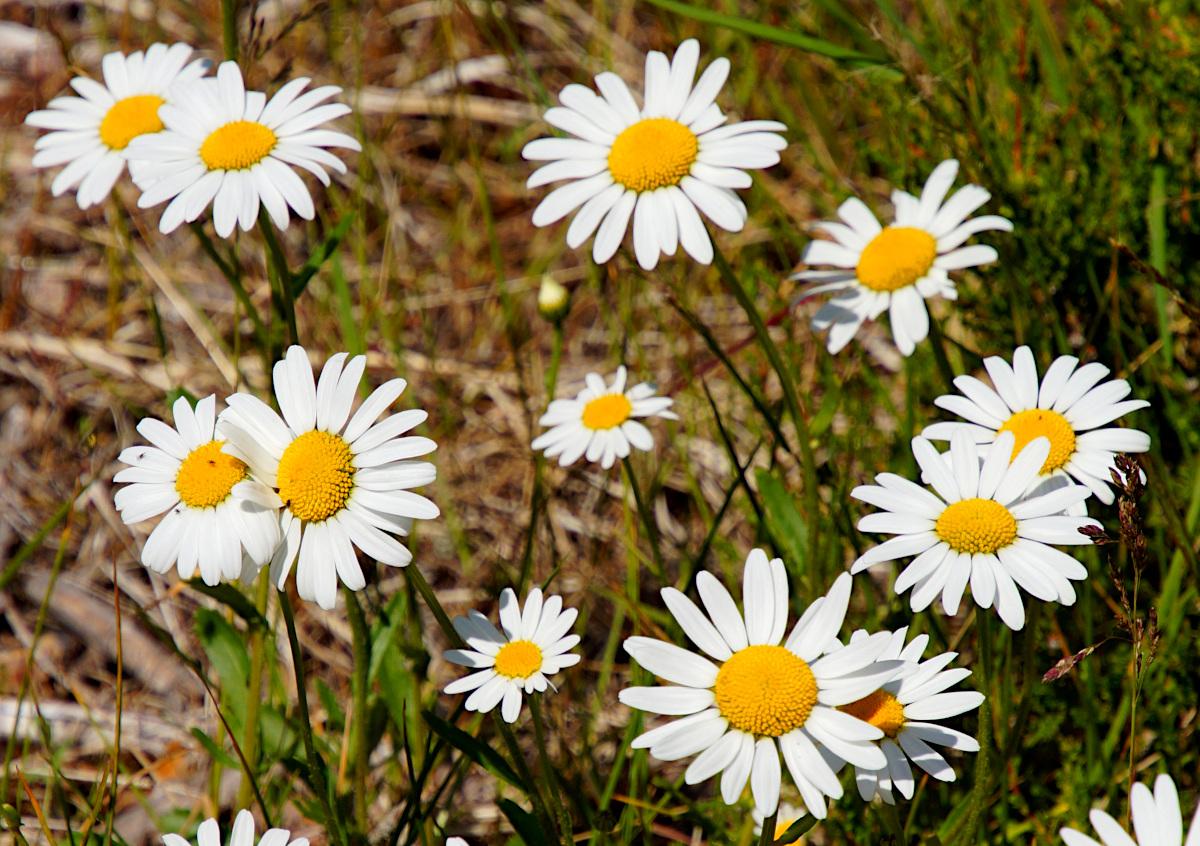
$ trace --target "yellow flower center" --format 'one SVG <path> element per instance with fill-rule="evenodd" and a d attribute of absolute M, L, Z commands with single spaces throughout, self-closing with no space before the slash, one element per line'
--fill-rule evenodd
<path fill-rule="evenodd" d="M 278 140 L 274 132 L 260 123 L 248 121 L 236 121 L 222 126 L 210 134 L 201 147 L 200 155 L 209 170 L 231 170 L 248 169 L 262 160 L 273 150 Z"/>
<path fill-rule="evenodd" d="M 314 430 L 299 436 L 286 448 L 280 460 L 277 477 L 279 495 L 292 514 L 304 521 L 321 522 L 334 515 L 344 507 L 352 492 L 354 475 L 353 458 L 349 445 L 340 437 L 327 432 Z"/>
<path fill-rule="evenodd" d="M 803 725 L 817 701 L 817 682 L 807 663 L 783 646 L 755 645 L 737 652 L 721 666 L 714 687 L 716 703 L 721 713 L 735 728 L 758 736 L 779 737 Z"/>
<path fill-rule="evenodd" d="M 629 400 L 622 394 L 605 394 L 590 401 L 585 405 L 582 415 L 582 422 L 585 427 L 593 430 L 610 429 L 621 425 L 629 419 L 632 411 L 632 406 Z"/>
<path fill-rule="evenodd" d="M 1017 540 L 1017 521 L 1003 505 L 991 499 L 972 498 L 949 504 L 935 524 L 935 533 L 956 552 L 973 554 L 978 553 L 991 554 Z"/>
<path fill-rule="evenodd" d="M 997 432 L 1011 431 L 1015 436 L 1013 459 L 1036 437 L 1048 437 L 1051 444 L 1051 450 L 1040 471 L 1042 475 L 1065 466 L 1073 455 L 1076 445 L 1075 431 L 1063 416 L 1051 410 L 1041 409 L 1033 409 L 1014 413 Z"/>
<path fill-rule="evenodd" d="M 862 251 L 857 268 L 857 280 L 868 289 L 880 292 L 890 292 L 912 285 L 929 271 L 937 255 L 936 241 L 930 234 L 920 229 L 904 227 L 896 228 L 884 228 Z"/>
<path fill-rule="evenodd" d="M 508 643 L 500 649 L 495 658 L 494 671 L 500 675 L 509 678 L 518 678 L 525 679 L 541 669 L 543 658 L 540 648 L 528 640 L 516 640 Z"/>
<path fill-rule="evenodd" d="M 608 157 L 608 166 L 614 181 L 629 189 L 639 193 L 677 184 L 687 175 L 698 154 L 698 139 L 690 129 L 677 121 L 665 118 L 653 118 L 640 121 L 627 128 L 615 139 Z"/>
<path fill-rule="evenodd" d="M 143 134 L 156 133 L 163 130 L 164 125 L 158 116 L 158 108 L 166 102 L 160 97 L 153 95 L 138 95 L 117 101 L 108 111 L 101 123 L 99 131 L 102 142 L 112 150 L 123 150 L 133 138 Z"/>
<path fill-rule="evenodd" d="M 840 706 L 839 710 L 866 722 L 880 729 L 887 736 L 894 739 L 905 724 L 903 705 L 890 693 L 881 689 L 863 698 L 844 706 Z"/>
<path fill-rule="evenodd" d="M 192 508 L 201 509 L 213 507 L 225 501 L 234 485 L 246 478 L 248 469 L 242 461 L 221 451 L 224 441 L 214 440 L 190 452 L 181 464 L 175 480 L 176 490 L 182 502 Z"/>

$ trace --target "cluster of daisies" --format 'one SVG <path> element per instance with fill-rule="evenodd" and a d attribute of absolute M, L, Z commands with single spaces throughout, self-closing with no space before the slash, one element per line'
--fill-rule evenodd
<path fill-rule="evenodd" d="M 949 689 L 969 676 L 952 651 L 927 658 L 928 635 L 858 630 L 841 642 L 855 573 L 910 557 L 893 586 L 919 612 L 940 596 L 945 613 L 957 614 L 966 592 L 1015 631 L 1025 624 L 1022 590 L 1041 601 L 1072 604 L 1085 567 L 1056 546 L 1084 544 L 1088 497 L 1111 503 L 1114 453 L 1147 451 L 1148 434 L 1108 424 L 1145 405 L 1102 365 L 1062 355 L 1040 377 L 1031 350 L 1021 346 L 1011 357 L 984 360 L 992 385 L 966 374 L 935 404 L 962 419 L 930 425 L 911 443 L 921 479 L 882 473 L 851 496 L 882 510 L 860 519 L 859 531 L 894 535 L 865 553 L 788 630 L 792 599 L 783 562 L 754 549 L 744 564 L 742 609 L 714 576 L 701 571 L 695 583 L 701 606 L 673 587 L 661 590 L 663 602 L 700 654 L 661 640 L 631 636 L 624 649 L 666 685 L 627 687 L 618 698 L 631 708 L 680 718 L 651 728 L 632 742 L 662 761 L 691 758 L 683 777 L 689 785 L 717 777 L 724 801 L 736 803 L 749 785 L 759 826 L 774 817 L 777 835 L 806 813 L 825 818 L 828 800 L 842 798 L 839 772 L 851 764 L 860 797 L 892 803 L 915 792 L 914 764 L 937 780 L 952 781 L 956 773 L 935 746 L 977 752 L 976 740 L 939 722 L 979 707 L 983 694 Z M 182 578 L 253 580 L 263 566 L 281 588 L 294 564 L 298 595 L 332 609 L 339 583 L 354 591 L 366 585 L 357 554 L 400 567 L 413 557 L 401 542 L 415 519 L 437 517 L 437 506 L 412 490 L 435 481 L 432 440 L 406 434 L 427 417 L 417 409 L 380 418 L 406 387 L 400 378 L 382 384 L 354 411 L 366 358 L 335 354 L 315 380 L 307 352 L 295 345 L 273 369 L 278 412 L 250 394 L 232 394 L 218 415 L 215 397 L 174 403 L 174 426 L 147 418 L 137 428 L 151 445 L 125 449 L 116 502 L 127 524 L 166 514 L 144 543 L 143 562 L 161 574 L 175 566 Z M 35 166 L 66 165 L 51 186 L 55 196 L 74 187 L 81 209 L 103 201 L 127 166 L 145 208 L 167 203 L 159 227 L 167 233 L 211 207 L 218 235 L 251 229 L 262 208 L 283 229 L 291 211 L 312 220 L 313 200 L 293 167 L 308 170 L 328 185 L 326 169 L 346 170 L 327 148 L 361 149 L 354 138 L 320 127 L 350 111 L 344 104 L 322 104 L 341 90 L 293 79 L 272 96 L 246 90 L 236 63 L 222 63 L 215 74 L 184 45 L 154 45 L 142 53 L 106 55 L 103 81 L 71 80 L 78 97 L 58 97 L 26 122 L 51 132 L 36 143 Z M 534 210 L 533 223 L 545 227 L 575 212 L 565 237 L 573 249 L 593 236 L 593 260 L 611 260 L 632 224 L 634 258 L 647 271 L 681 248 L 701 264 L 713 261 L 714 248 L 700 213 L 726 231 L 741 231 L 749 214 L 734 190 L 750 187 L 749 169 L 773 166 L 786 145 L 776 121 L 731 122 L 715 101 L 730 71 L 727 59 L 716 59 L 697 77 L 700 45 L 689 39 L 674 54 L 648 53 L 641 106 L 618 75 L 601 72 L 593 88 L 569 84 L 544 119 L 572 137 L 537 139 L 523 149 L 524 158 L 545 163 L 529 177 L 529 188 L 563 181 Z M 858 198 L 845 201 L 804 254 L 804 263 L 836 268 L 795 274 L 812 285 L 803 296 L 833 293 L 812 320 L 835 354 L 868 322 L 887 312 L 896 346 L 907 356 L 929 335 L 925 299 L 957 296 L 948 272 L 996 261 L 993 247 L 965 243 L 980 231 L 1013 229 L 1003 216 L 970 217 L 991 195 L 971 184 L 948 196 L 959 170 L 953 159 L 934 167 L 920 196 L 893 192 L 894 219 L 886 228 Z M 464 647 L 446 651 L 445 659 L 474 671 L 444 688 L 467 696 L 464 707 L 517 721 L 524 696 L 548 690 L 552 676 L 577 663 L 576 610 L 534 588 L 522 604 L 510 588 L 499 597 L 500 629 L 475 610 L 453 621 Z M 610 381 L 590 372 L 576 398 L 551 401 L 532 447 L 565 466 L 584 458 L 605 468 L 655 444 L 644 418 L 679 419 L 649 382 L 628 387 L 623 365 Z M 1153 794 L 1141 784 L 1132 793 L 1134 824 L 1143 842 L 1180 842 L 1182 826 L 1174 784 L 1161 776 Z M 1108 846 L 1132 842 L 1110 817 L 1095 811 L 1091 820 Z M 233 846 L 253 844 L 253 821 L 242 811 L 234 822 Z M 780 803 L 785 766 L 803 805 Z M 201 846 L 220 837 L 212 820 L 200 826 Z M 289 833 L 272 829 L 262 839 L 283 845 Z M 1065 828 L 1070 845 L 1095 842 Z"/>
<path fill-rule="evenodd" d="M 408 410 L 379 419 L 407 387 L 404 379 L 393 379 L 376 388 L 357 410 L 352 409 L 367 359 L 340 352 L 328 359 L 316 381 L 306 350 L 294 345 L 273 368 L 274 396 L 282 415 L 251 394 L 236 393 L 226 399 L 226 408 L 217 415 L 215 395 L 199 400 L 193 408 L 184 396 L 173 404 L 174 427 L 154 418 L 143 419 L 136 428 L 151 445 L 126 448 L 118 459 L 129 466 L 113 478 L 124 485 L 115 495 L 115 503 L 127 525 L 166 513 L 145 542 L 141 559 L 148 568 L 163 574 L 174 566 L 183 579 L 198 575 L 209 585 L 232 579 L 252 580 L 263 566 L 281 590 L 295 564 L 297 594 L 327 610 L 334 607 L 339 581 L 352 591 L 366 585 L 355 549 L 388 566 L 406 566 L 413 555 L 395 536 L 407 536 L 415 519 L 437 518 L 440 509 L 429 499 L 411 490 L 434 482 L 437 473 L 431 462 L 415 460 L 437 449 L 432 439 L 405 434 L 427 418 L 423 410 Z"/>
<path fill-rule="evenodd" d="M 34 167 L 65 166 L 50 185 L 55 197 L 73 188 L 81 210 L 104 201 L 126 169 L 141 194 L 137 206 L 145 209 L 168 203 L 160 219 L 160 230 L 167 234 L 185 222 L 193 222 L 211 204 L 215 231 L 228 238 L 239 224 L 243 231 L 251 229 L 263 208 L 278 228 L 287 229 L 290 209 L 305 220 L 315 218 L 312 196 L 294 168 L 306 169 L 328 186 L 331 182 L 325 167 L 345 174 L 345 164 L 326 149 L 333 147 L 361 151 L 358 140 L 322 126 L 350 112 L 348 105 L 324 103 L 342 91 L 338 86 L 323 86 L 304 93 L 310 79 L 300 77 L 287 83 L 269 100 L 264 93 L 246 90 L 240 67 L 233 61 L 221 62 L 214 76 L 206 76 L 212 64 L 203 58 L 189 61 L 193 51 L 188 45 L 155 43 L 143 52 L 106 54 L 102 61 L 103 83 L 84 76 L 69 82 L 79 96 L 60 96 L 26 118 L 26 124 L 51 131 L 35 143 Z"/>

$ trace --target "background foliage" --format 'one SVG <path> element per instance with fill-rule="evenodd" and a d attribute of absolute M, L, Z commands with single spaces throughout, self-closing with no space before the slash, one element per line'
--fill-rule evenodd
<path fill-rule="evenodd" d="M 550 747 L 579 838 L 593 842 L 749 842 L 749 808 L 724 806 L 710 784 L 684 788 L 681 766 L 624 754 L 642 719 L 616 703 L 616 690 L 639 679 L 618 643 L 634 632 L 682 641 L 657 595 L 665 580 L 684 589 L 703 567 L 736 586 L 747 550 L 763 544 L 786 560 L 801 607 L 876 538 L 859 536 L 849 491 L 881 470 L 914 474 L 908 439 L 942 414 L 931 401 L 946 390 L 927 341 L 906 361 L 877 324 L 834 359 L 806 325 L 813 310 L 790 281 L 812 223 L 853 193 L 883 211 L 892 185 L 915 191 L 935 164 L 949 155 L 994 195 L 985 211 L 1011 217 L 1015 232 L 990 238 L 1002 260 L 962 279 L 958 304 L 934 303 L 955 372 L 979 372 L 981 357 L 1029 343 L 1042 369 L 1060 353 L 1104 362 L 1153 404 L 1129 421 L 1153 435 L 1143 509 L 1150 562 L 1135 593 L 1137 618 L 1155 608 L 1162 633 L 1155 660 L 1138 683 L 1109 562 L 1130 592 L 1135 581 L 1123 546 L 1081 550 L 1092 576 L 1073 608 L 1050 606 L 1023 632 L 1008 634 L 984 674 L 969 615 L 911 614 L 883 579 L 858 578 L 849 627 L 921 629 L 992 683 L 994 760 L 977 829 L 964 830 L 974 759 L 955 758 L 956 784 L 925 783 L 901 811 L 910 837 L 926 842 L 1050 843 L 1097 804 L 1122 818 L 1131 775 L 1173 774 L 1187 815 L 1197 799 L 1200 439 L 1197 232 L 1192 199 L 1200 118 L 1197 10 L 1189 2 L 924 2 L 512 3 L 425 1 L 410 4 L 265 2 L 241 10 L 239 56 L 250 85 L 271 89 L 297 74 L 344 86 L 364 153 L 318 204 L 317 222 L 294 221 L 283 240 L 290 256 L 305 256 L 343 221 L 346 237 L 298 302 L 301 332 L 310 350 L 368 352 L 370 386 L 398 372 L 411 382 L 401 406 L 428 408 L 440 479 L 429 491 L 445 517 L 418 529 L 414 559 L 451 613 L 491 612 L 503 586 L 545 584 L 581 610 L 584 660 L 546 701 Z M 222 24 L 217 3 L 3 5 L 18 48 L 3 64 L 4 153 L 0 175 L 0 386 L 1 724 L 8 739 L 1 792 L 34 837 L 41 811 L 55 838 L 102 841 L 110 819 L 120 840 L 143 843 L 233 809 L 239 770 L 230 740 L 247 720 L 247 632 L 264 627 L 252 604 L 152 579 L 137 561 L 137 541 L 112 510 L 109 480 L 140 416 L 163 416 L 175 395 L 265 388 L 263 351 L 252 348 L 248 321 L 187 232 L 163 238 L 126 183 L 104 210 L 82 213 L 28 165 L 35 133 L 18 125 L 78 72 L 96 73 L 103 52 L 183 39 L 218 59 Z M 534 230 L 521 146 L 547 130 L 537 117 L 561 87 L 609 68 L 639 81 L 643 54 L 693 37 L 734 65 L 721 105 L 738 117 L 782 119 L 792 145 L 744 196 L 752 216 L 744 232 L 715 239 L 771 324 L 799 386 L 816 455 L 816 478 L 804 478 L 778 382 L 715 271 L 679 257 L 646 277 L 626 252 L 603 268 L 563 244 L 563 225 Z M 493 723 L 437 692 L 456 672 L 440 659 L 446 643 L 403 576 L 380 567 L 364 596 L 372 626 L 365 793 L 355 790 L 348 714 L 352 650 L 343 612 L 299 612 L 310 677 L 309 699 L 332 799 L 343 807 L 351 843 L 440 843 L 445 831 L 492 843 L 537 836 Z M 558 393 L 574 392 L 586 371 L 623 363 L 676 398 L 682 422 L 658 427 L 659 451 L 634 463 L 659 527 L 659 550 L 653 552 L 621 476 L 588 466 L 546 467 L 527 450 L 546 397 L 553 330 L 536 315 L 536 288 L 544 272 L 573 288 Z M 270 685 L 262 698 L 259 783 L 274 819 L 323 842 L 320 807 L 304 783 L 286 638 L 268 634 Z M 817 843 L 878 843 L 883 827 L 851 788 L 810 838 Z M 261 241 L 241 235 L 236 257 L 259 310 L 268 311 Z M 1056 683 L 1039 680 L 1058 659 L 1113 637 Z M 17 700 L 39 703 L 41 718 L 12 732 Z M 717 346 L 774 419 L 768 420 L 711 350 Z M 102 785 L 113 759 L 120 763 L 116 802 Z M 115 650 L 114 592 L 121 608 L 122 651 Z M 213 685 L 227 728 L 196 677 Z M 1090 508 L 1115 532 L 1116 509 Z M 532 761 L 532 733 L 525 721 L 518 734 Z"/>

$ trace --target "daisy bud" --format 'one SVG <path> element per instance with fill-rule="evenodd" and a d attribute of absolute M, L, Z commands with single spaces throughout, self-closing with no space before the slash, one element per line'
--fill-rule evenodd
<path fill-rule="evenodd" d="M 569 313 L 571 298 L 570 291 L 549 274 L 544 274 L 542 279 L 538 295 L 538 309 L 543 318 L 556 325 L 561 323 Z"/>

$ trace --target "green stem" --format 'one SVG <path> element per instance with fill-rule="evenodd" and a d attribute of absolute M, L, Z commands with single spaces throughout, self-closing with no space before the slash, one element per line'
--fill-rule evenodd
<path fill-rule="evenodd" d="M 991 636 L 991 616 L 990 611 L 980 608 L 976 616 L 981 688 L 986 697 L 978 711 L 978 740 L 980 748 L 977 758 L 969 813 L 960 841 L 963 846 L 976 842 L 976 831 L 989 790 L 989 762 L 992 728 L 991 707 L 993 646 Z"/>
<path fill-rule="evenodd" d="M 534 486 L 531 501 L 530 520 L 520 575 L 516 590 L 518 594 L 523 594 L 528 583 L 532 569 L 534 546 L 543 505 L 546 497 L 543 478 L 545 460 L 543 454 L 539 452 L 535 455 L 534 468 Z M 563 331 L 561 322 L 555 322 L 554 329 L 552 355 L 545 382 L 548 403 L 553 401 L 561 358 L 563 343 Z"/>
<path fill-rule="evenodd" d="M 495 723 L 507 747 L 534 808 L 534 813 L 538 818 L 550 842 L 561 842 L 554 823 L 547 810 L 536 781 L 520 748 L 512 728 L 498 715 L 493 713 Z"/>
<path fill-rule="evenodd" d="M 772 846 L 775 841 L 774 835 L 778 816 L 778 809 L 767 818 L 764 821 L 758 842 L 758 846 Z"/>
<path fill-rule="evenodd" d="M 784 363 L 782 357 L 752 299 L 746 292 L 722 254 L 714 245 L 714 262 L 726 287 L 738 302 L 752 325 L 761 347 L 779 378 L 786 405 L 796 427 L 801 451 L 802 468 L 804 476 L 804 497 L 809 527 L 808 535 L 807 564 L 814 571 L 817 584 L 824 584 L 823 569 L 818 559 L 818 499 L 816 465 L 806 418 L 798 397 L 790 372 Z"/>
<path fill-rule="evenodd" d="M 251 662 L 247 688 L 248 694 L 242 744 L 242 749 L 248 770 L 238 790 L 237 799 L 238 807 L 249 806 L 259 759 L 259 719 L 262 700 L 261 691 L 264 665 L 265 631 L 262 625 L 252 627 L 249 647 Z M 256 590 L 255 604 L 259 614 L 265 618 L 271 580 L 264 574 L 260 574 Z"/>
<path fill-rule="evenodd" d="M 278 593 L 287 629 L 297 690 L 297 707 L 302 738 L 305 748 L 305 766 L 311 784 L 325 816 L 326 823 L 333 835 L 331 841 L 347 846 L 344 832 L 330 802 L 324 762 L 319 756 L 314 743 L 306 690 L 306 681 L 301 651 L 290 600 L 286 591 L 281 589 Z"/>
<path fill-rule="evenodd" d="M 281 245 L 274 230 L 274 225 L 263 207 L 259 214 L 259 227 L 263 235 L 271 262 L 274 267 L 279 289 L 278 294 L 281 314 L 288 328 L 290 345 L 299 342 L 295 310 L 295 293 L 293 277 Z"/>
<path fill-rule="evenodd" d="M 554 809 L 561 831 L 564 843 L 569 844 L 573 843 L 573 824 L 564 804 L 557 778 L 548 756 L 548 746 L 546 740 L 540 704 L 542 694 L 534 693 L 526 698 L 529 703 L 535 735 L 535 741 L 539 754 L 539 766 L 547 792 L 554 802 Z"/>
<path fill-rule="evenodd" d="M 652 551 L 657 570 L 657 576 L 661 582 L 666 583 L 665 570 L 661 554 L 659 537 L 653 516 L 641 493 L 630 458 L 626 456 L 622 460 L 629 486 L 633 492 L 639 514 L 645 526 Z"/>
<path fill-rule="evenodd" d="M 402 568 L 403 572 L 410 584 L 422 597 L 444 633 L 454 648 L 464 649 L 469 647 L 453 626 L 441 603 L 436 597 L 431 587 L 419 569 L 414 564 Z"/>
<path fill-rule="evenodd" d="M 365 833 L 367 829 L 367 799 L 366 780 L 368 764 L 367 727 L 368 674 L 371 661 L 371 647 L 368 625 L 356 592 L 344 587 L 348 617 L 351 626 L 354 655 L 354 672 L 352 680 L 353 709 L 351 742 L 354 755 L 355 820 L 360 832 Z"/>
<path fill-rule="evenodd" d="M 937 368 L 948 392 L 954 393 L 955 389 L 954 382 L 955 375 L 947 356 L 945 348 L 946 341 L 940 329 L 938 322 L 934 316 L 929 314 L 929 335 Z"/>
<path fill-rule="evenodd" d="M 899 817 L 898 811 L 895 805 L 884 802 L 881 802 L 879 806 L 880 814 L 885 826 L 894 837 L 896 841 L 897 846 L 904 846 L 907 842 L 905 835 L 904 828 Z"/>
<path fill-rule="evenodd" d="M 237 0 L 221 0 L 221 9 L 223 29 L 224 55 L 226 60 L 237 60 L 238 53 L 237 34 Z"/>

